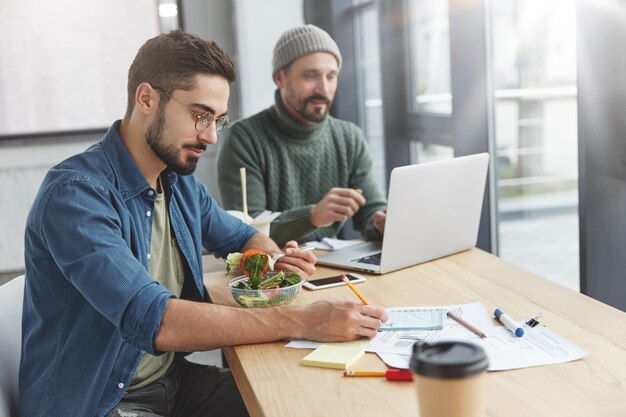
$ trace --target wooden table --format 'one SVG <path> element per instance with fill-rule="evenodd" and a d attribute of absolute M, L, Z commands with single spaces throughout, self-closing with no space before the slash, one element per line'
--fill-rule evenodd
<path fill-rule="evenodd" d="M 505 308 L 510 315 L 519 318 L 543 312 L 541 322 L 590 353 L 587 357 L 578 361 L 554 365 L 489 373 L 487 380 L 487 416 L 525 417 L 550 416 L 603 416 L 626 416 L 626 313 L 518 268 L 492 255 L 477 249 L 465 252 L 381 276 L 367 275 L 368 280 L 357 287 L 371 303 L 388 307 L 457 304 L 481 301 L 490 313 L 497 307 Z M 225 348 L 224 351 L 251 416 L 417 416 L 416 391 L 412 383 L 388 382 L 381 378 L 344 378 L 338 370 L 301 366 L 300 361 L 310 350 L 284 348 L 285 341 Z M 223 262 L 209 262 L 209 270 L 205 275 L 207 290 L 215 303 L 236 306 L 227 288 Z M 354 296 L 346 286 L 318 291 L 304 291 L 295 302 L 306 303 L 325 298 Z M 351 369 L 384 370 L 385 366 L 375 354 L 367 353 Z M 337 274 L 336 270 L 319 266 L 315 277 L 322 277 Z"/>

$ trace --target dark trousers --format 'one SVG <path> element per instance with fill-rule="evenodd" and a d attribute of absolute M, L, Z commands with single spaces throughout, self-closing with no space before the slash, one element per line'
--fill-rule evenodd
<path fill-rule="evenodd" d="M 152 384 L 140 389 L 126 393 L 118 404 L 105 417 L 191 417 L 230 416 L 234 417 L 249 416 L 230 370 L 211 366 L 197 364 L 184 361 L 180 361 L 175 363 L 172 369 L 167 376 Z"/>

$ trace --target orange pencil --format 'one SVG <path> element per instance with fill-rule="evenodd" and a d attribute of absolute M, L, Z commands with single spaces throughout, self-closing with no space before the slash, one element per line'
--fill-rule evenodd
<path fill-rule="evenodd" d="M 369 303 L 367 300 L 349 280 L 343 273 L 341 276 L 343 281 L 347 284 L 350 289 L 354 292 L 365 305 L 369 305 Z"/>

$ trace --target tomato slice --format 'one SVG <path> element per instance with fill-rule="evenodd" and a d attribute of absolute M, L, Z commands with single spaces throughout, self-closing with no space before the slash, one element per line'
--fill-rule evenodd
<path fill-rule="evenodd" d="M 250 256 L 257 255 L 264 255 L 268 257 L 268 261 L 265 265 L 263 269 L 261 270 L 260 275 L 262 276 L 268 271 L 269 265 L 269 259 L 270 257 L 268 253 L 263 250 L 255 248 L 250 248 L 245 251 L 242 256 L 239 266 L 241 271 L 247 276 L 250 274 L 244 268 L 246 261 Z"/>

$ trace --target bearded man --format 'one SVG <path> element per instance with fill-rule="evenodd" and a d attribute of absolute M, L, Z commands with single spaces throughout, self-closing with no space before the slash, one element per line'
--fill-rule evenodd
<path fill-rule="evenodd" d="M 273 79 L 277 87 L 274 105 L 249 118 L 237 122 L 224 133 L 218 158 L 218 181 L 223 205 L 225 209 L 242 210 L 241 188 L 239 174 L 241 166 L 246 168 L 248 211 L 254 216 L 266 210 L 282 213 L 271 226 L 270 235 L 279 245 L 292 239 L 301 242 L 328 237 L 335 237 L 349 218 L 353 219 L 354 226 L 367 239 L 380 240 L 384 231 L 386 200 L 373 174 L 371 153 L 362 130 L 352 123 L 334 118 L 328 114 L 337 88 L 337 79 L 342 60 L 338 46 L 327 32 L 313 25 L 304 25 L 287 31 L 280 38 L 275 46 L 273 58 Z"/>

